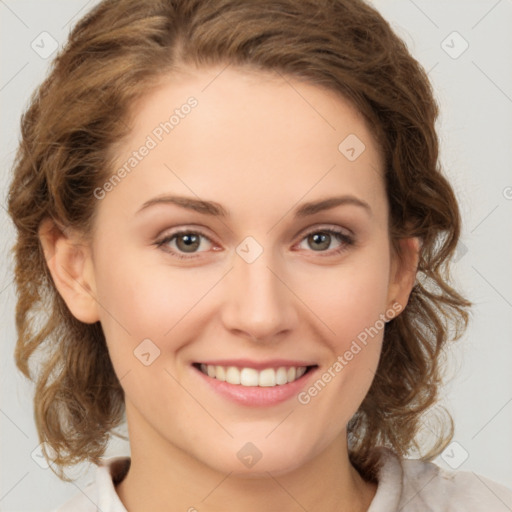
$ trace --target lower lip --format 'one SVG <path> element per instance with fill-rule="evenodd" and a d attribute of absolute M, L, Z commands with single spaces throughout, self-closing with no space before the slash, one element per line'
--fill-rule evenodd
<path fill-rule="evenodd" d="M 226 398 L 240 405 L 253 406 L 258 406 L 262 407 L 275 405 L 284 402 L 297 395 L 302 390 L 309 379 L 315 372 L 317 368 L 313 368 L 298 379 L 291 383 L 269 387 L 235 385 L 208 376 L 193 366 L 193 370 L 200 376 L 207 385 L 217 393 Z"/>

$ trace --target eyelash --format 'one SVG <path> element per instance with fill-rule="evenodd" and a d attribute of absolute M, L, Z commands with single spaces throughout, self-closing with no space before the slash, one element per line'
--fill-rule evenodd
<path fill-rule="evenodd" d="M 354 238 L 341 231 L 336 230 L 332 228 L 326 229 L 317 229 L 306 233 L 299 242 L 301 242 L 309 236 L 318 233 L 334 235 L 343 244 L 336 249 L 329 251 L 318 251 L 321 257 L 328 257 L 338 255 L 345 251 L 351 246 L 355 244 Z M 190 253 L 190 256 L 185 256 L 181 253 L 163 247 L 168 243 L 180 235 L 187 234 L 192 234 L 201 236 L 213 244 L 214 242 L 207 236 L 199 231 L 189 230 L 181 230 L 168 235 L 154 243 L 159 248 L 167 252 L 180 259 L 193 259 L 198 257 L 198 253 Z M 321 254 L 321 253 L 329 252 L 327 256 Z"/>

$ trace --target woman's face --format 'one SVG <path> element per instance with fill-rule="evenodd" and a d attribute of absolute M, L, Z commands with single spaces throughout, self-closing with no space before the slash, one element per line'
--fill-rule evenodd
<path fill-rule="evenodd" d="M 115 371 L 124 390 L 130 437 L 148 450 L 176 450 L 223 472 L 287 472 L 316 456 L 336 440 L 346 439 L 346 424 L 359 407 L 373 380 L 381 349 L 384 314 L 391 318 L 405 305 L 410 288 L 397 279 L 388 237 L 388 209 L 380 152 L 361 116 L 348 102 L 323 89 L 288 78 L 226 68 L 196 70 L 171 77 L 136 105 L 134 130 L 116 153 L 118 174 L 94 193 L 98 199 L 91 255 L 91 287 Z M 304 366 L 308 371 L 297 380 Z"/>

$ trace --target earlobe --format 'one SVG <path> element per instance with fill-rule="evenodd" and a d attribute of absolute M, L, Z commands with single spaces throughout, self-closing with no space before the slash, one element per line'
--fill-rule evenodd
<path fill-rule="evenodd" d="M 43 249 L 46 262 L 56 288 L 75 318 L 85 323 L 94 323 L 99 320 L 98 309 L 98 303 L 95 297 L 96 295 L 93 267 L 90 248 L 75 231 L 58 226 L 52 219 L 45 219 L 41 224 L 38 231 L 39 239 Z"/>
<path fill-rule="evenodd" d="M 419 237 L 412 237 L 399 240 L 401 254 L 401 258 L 397 255 L 393 255 L 392 267 L 390 277 L 390 283 L 388 289 L 388 306 L 396 308 L 400 306 L 399 312 L 404 310 L 408 302 L 410 294 L 415 284 L 421 248 L 421 243 Z"/>

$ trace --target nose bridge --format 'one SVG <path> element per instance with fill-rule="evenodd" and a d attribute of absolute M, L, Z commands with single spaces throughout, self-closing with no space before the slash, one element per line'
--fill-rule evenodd
<path fill-rule="evenodd" d="M 258 339 L 270 338 L 284 330 L 291 329 L 297 317 L 293 301 L 293 295 L 283 282 L 284 278 L 280 274 L 280 267 L 271 249 L 261 249 L 257 252 L 257 247 L 249 241 L 247 245 L 242 244 L 238 247 L 234 262 L 234 267 L 227 279 L 226 300 L 224 304 L 223 319 L 226 328 L 243 332 L 250 337 Z"/>

